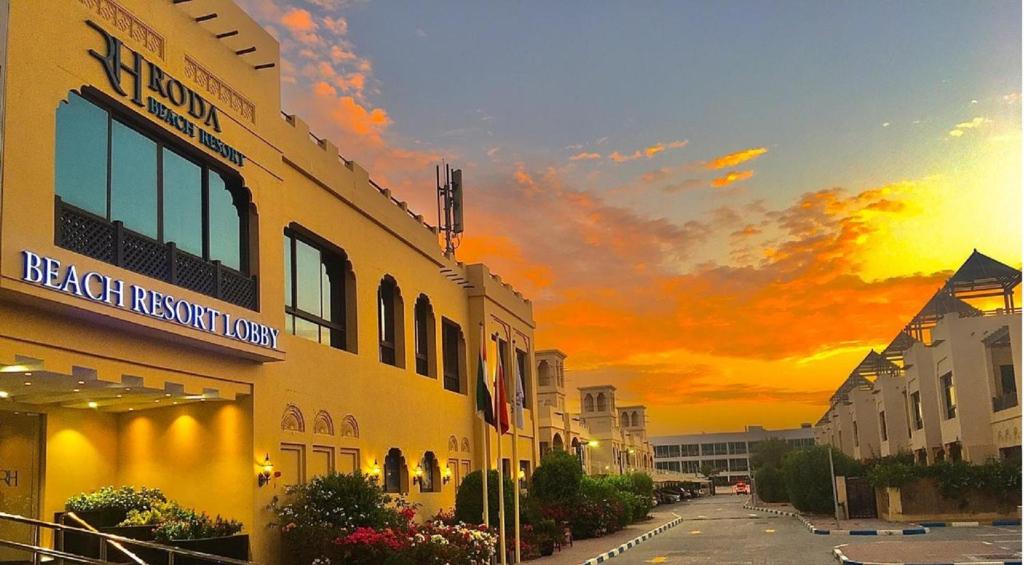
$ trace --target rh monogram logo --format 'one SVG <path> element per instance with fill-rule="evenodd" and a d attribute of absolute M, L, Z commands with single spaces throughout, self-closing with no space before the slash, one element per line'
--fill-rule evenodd
<path fill-rule="evenodd" d="M 18 487 L 18 470 L 0 469 L 0 479 L 6 486 L 11 487 Z"/>

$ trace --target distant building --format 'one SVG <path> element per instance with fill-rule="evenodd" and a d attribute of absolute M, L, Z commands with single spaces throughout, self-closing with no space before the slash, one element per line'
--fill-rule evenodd
<path fill-rule="evenodd" d="M 557 350 L 545 350 L 536 352 L 537 366 L 537 382 L 538 438 L 541 456 L 553 450 L 564 450 L 577 455 L 586 474 L 619 474 L 632 471 L 654 472 L 653 452 L 646 433 L 646 407 L 642 405 L 616 406 L 615 387 L 610 385 L 579 388 L 581 413 L 571 413 L 565 407 L 565 354 Z"/>
<path fill-rule="evenodd" d="M 980 463 L 991 458 L 1021 458 L 1021 409 L 1019 401 L 1021 361 L 1021 310 L 1013 304 L 1021 279 L 1020 271 L 975 251 L 881 353 L 870 351 L 831 398 L 830 407 L 815 426 L 819 443 L 831 444 L 856 459 L 867 460 L 899 453 L 912 453 L 919 463 L 929 463 L 949 459 Z"/>
<path fill-rule="evenodd" d="M 743 432 L 702 433 L 652 437 L 650 441 L 653 446 L 656 470 L 688 474 L 699 473 L 703 465 L 708 464 L 720 472 L 713 478 L 718 485 L 750 480 L 750 455 L 760 442 L 770 439 L 782 439 L 795 448 L 813 446 L 815 442 L 814 430 L 808 422 L 795 429 L 767 430 L 760 426 L 747 426 Z"/>

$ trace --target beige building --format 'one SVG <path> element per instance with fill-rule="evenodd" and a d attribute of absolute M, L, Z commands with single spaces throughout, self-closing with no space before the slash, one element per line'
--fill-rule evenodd
<path fill-rule="evenodd" d="M 830 408 L 817 424 L 816 440 L 831 444 L 857 459 L 869 459 L 910 451 L 920 463 L 948 459 L 981 462 L 991 458 L 1019 458 L 1021 451 L 1020 429 L 1021 313 L 1014 303 L 1021 277 L 1021 272 L 975 251 L 882 353 L 870 352 L 833 397 Z"/>
<path fill-rule="evenodd" d="M 635 471 L 653 472 L 653 454 L 646 432 L 646 407 L 641 405 L 615 406 L 615 387 L 609 385 L 579 388 L 581 412 L 573 413 L 566 408 L 565 383 L 565 354 L 557 350 L 537 351 L 537 410 L 538 442 L 541 456 L 551 450 L 565 450 L 575 454 L 588 474 L 614 474 Z"/>

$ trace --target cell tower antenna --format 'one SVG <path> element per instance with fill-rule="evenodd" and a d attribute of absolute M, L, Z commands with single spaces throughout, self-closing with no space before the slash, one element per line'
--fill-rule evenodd
<path fill-rule="evenodd" d="M 454 257 L 455 252 L 461 241 L 461 236 L 464 230 L 462 169 L 452 169 L 449 164 L 443 163 L 444 170 L 443 183 L 441 165 L 436 166 L 438 221 L 439 230 L 444 234 L 445 254 L 449 258 Z"/>

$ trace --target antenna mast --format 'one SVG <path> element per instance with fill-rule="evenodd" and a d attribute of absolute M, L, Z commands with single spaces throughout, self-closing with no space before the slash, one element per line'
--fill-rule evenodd
<path fill-rule="evenodd" d="M 445 248 L 445 255 L 452 258 L 461 240 L 461 235 L 464 231 L 463 220 L 463 194 L 462 169 L 451 169 L 450 165 L 444 163 L 444 183 L 441 182 L 441 166 L 436 166 L 438 215 L 438 228 L 444 234 Z"/>

